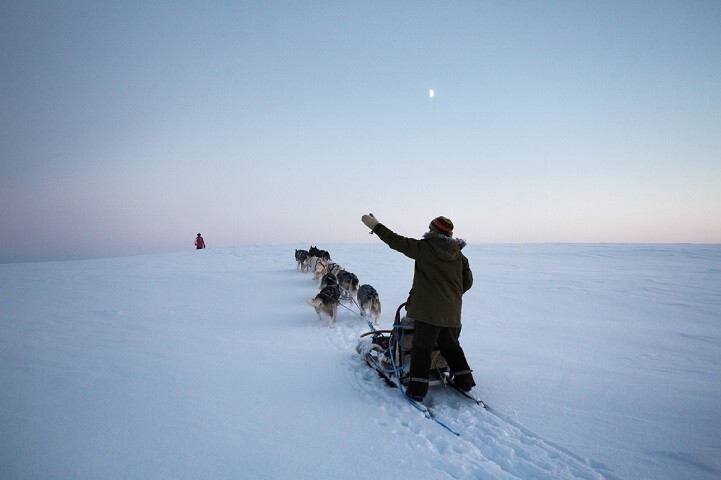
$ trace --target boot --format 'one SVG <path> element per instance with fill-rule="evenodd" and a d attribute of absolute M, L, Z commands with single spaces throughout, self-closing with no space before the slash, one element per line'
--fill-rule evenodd
<path fill-rule="evenodd" d="M 476 385 L 471 372 L 472 372 L 468 364 L 464 353 L 461 347 L 458 346 L 447 351 L 442 352 L 450 368 L 454 385 L 466 392 L 470 391 L 472 387 Z"/>
<path fill-rule="evenodd" d="M 416 401 L 422 401 L 427 393 L 429 386 L 429 376 L 431 360 L 431 350 L 415 348 L 411 352 L 411 362 L 409 374 L 409 382 L 406 391 L 406 395 Z"/>
<path fill-rule="evenodd" d="M 465 392 L 469 392 L 472 388 L 472 387 L 476 385 L 470 370 L 463 372 L 459 372 L 453 375 L 452 381 L 454 385 L 460 389 Z"/>

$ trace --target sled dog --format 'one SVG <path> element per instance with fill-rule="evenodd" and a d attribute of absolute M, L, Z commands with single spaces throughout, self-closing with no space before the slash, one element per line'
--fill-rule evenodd
<path fill-rule="evenodd" d="M 342 266 L 334 262 L 328 262 L 326 270 L 327 272 L 337 276 L 340 271 L 344 270 Z"/>
<path fill-rule="evenodd" d="M 320 288 L 321 290 L 327 286 L 338 286 L 338 283 L 335 275 L 331 273 L 326 273 L 322 278 L 320 282 Z"/>
<path fill-rule="evenodd" d="M 311 256 L 308 262 L 309 268 L 313 274 L 315 283 L 318 284 L 323 275 L 326 273 L 326 262 L 319 257 Z"/>
<path fill-rule="evenodd" d="M 295 258 L 297 262 L 297 268 L 303 272 L 307 271 L 308 267 L 308 257 L 309 259 L 308 251 L 304 250 L 300 250 L 296 249 L 295 252 Z"/>
<path fill-rule="evenodd" d="M 307 303 L 314 308 L 319 320 L 322 320 L 324 316 L 328 318 L 328 325 L 332 328 L 337 316 L 337 311 L 340 294 L 339 289 L 337 285 L 329 285 L 324 288 L 313 298 L 308 298 Z"/>
<path fill-rule="evenodd" d="M 329 252 L 325 250 L 321 250 L 319 249 L 315 246 L 311 246 L 309 249 L 309 255 L 312 256 L 316 256 L 322 259 L 327 262 L 331 260 L 331 258 Z"/>
<path fill-rule="evenodd" d="M 379 318 L 381 313 L 381 305 L 378 293 L 375 288 L 368 284 L 364 284 L 359 287 L 357 296 L 361 317 L 368 315 L 372 316 L 376 325 L 378 325 Z"/>
<path fill-rule="evenodd" d="M 350 299 L 357 303 L 357 297 L 359 285 L 359 281 L 358 277 L 354 274 L 343 270 L 338 273 L 336 277 L 338 281 L 340 287 Z"/>

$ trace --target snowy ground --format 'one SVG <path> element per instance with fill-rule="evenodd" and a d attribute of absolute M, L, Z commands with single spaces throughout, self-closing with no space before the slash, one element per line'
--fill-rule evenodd
<path fill-rule="evenodd" d="M 487 413 L 450 392 L 435 389 L 427 400 L 439 417 L 460 434 L 459 438 L 426 418 L 367 368 L 354 348 L 360 335 L 369 329 L 353 312 L 341 308 L 337 328 L 329 329 L 305 302 L 318 291 L 310 275 L 295 271 L 294 250 L 308 244 L 220 249 L 99 260 L 0 265 L 0 479 L 106 478 L 337 478 L 446 478 L 721 479 L 721 246 L 657 245 L 568 245 L 468 246 L 465 251 L 475 275 L 474 288 L 464 296 L 463 343 L 479 384 L 474 391 L 492 407 Z M 384 310 L 381 327 L 389 327 L 396 307 L 405 300 L 412 274 L 412 261 L 379 244 L 323 245 L 337 261 L 379 290 Z"/>

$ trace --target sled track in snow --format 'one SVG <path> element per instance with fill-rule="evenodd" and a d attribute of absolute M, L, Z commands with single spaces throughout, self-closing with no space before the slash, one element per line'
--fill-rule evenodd
<path fill-rule="evenodd" d="M 427 418 L 404 399 L 398 389 L 387 386 L 374 370 L 368 367 L 355 349 L 359 336 L 367 330 L 363 322 L 351 315 L 341 315 L 334 329 L 325 328 L 329 341 L 338 349 L 348 354 L 344 363 L 350 383 L 366 400 L 378 406 L 378 414 L 372 421 L 396 434 L 407 437 L 413 448 L 427 450 L 428 466 L 457 479 L 595 479 L 616 479 L 603 466 L 583 459 L 537 436 L 490 406 L 488 412 L 452 390 L 439 387 L 431 388 L 425 402 L 436 417 L 461 436 L 455 436 Z"/>

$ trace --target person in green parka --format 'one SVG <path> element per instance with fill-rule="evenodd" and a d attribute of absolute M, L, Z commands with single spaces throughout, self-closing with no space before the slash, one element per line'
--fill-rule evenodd
<path fill-rule="evenodd" d="M 413 283 L 406 305 L 407 317 L 414 321 L 414 332 L 411 355 L 410 376 L 406 394 L 415 401 L 422 401 L 428 390 L 431 361 L 433 348 L 436 344 L 450 368 L 453 383 L 464 391 L 470 391 L 475 384 L 472 374 L 459 340 L 461 324 L 462 295 L 472 287 L 473 279 L 468 260 L 461 251 L 466 245 L 465 240 L 453 238 L 454 225 L 451 220 L 443 216 L 436 217 L 429 225 L 429 231 L 419 240 L 398 235 L 381 223 L 372 214 L 362 215 L 361 221 L 385 243 L 391 248 L 415 260 Z"/>

